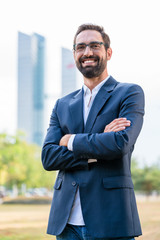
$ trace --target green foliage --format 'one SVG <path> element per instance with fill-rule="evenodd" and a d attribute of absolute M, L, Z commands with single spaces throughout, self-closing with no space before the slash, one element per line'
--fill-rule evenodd
<path fill-rule="evenodd" d="M 160 166 L 159 162 L 156 164 L 151 165 L 153 166 L 144 166 L 143 168 L 139 168 L 137 161 L 134 158 L 132 161 L 132 177 L 135 189 L 135 190 L 144 192 L 148 195 L 155 191 L 158 193 L 160 192 Z"/>
<path fill-rule="evenodd" d="M 10 188 L 14 185 L 20 186 L 25 183 L 28 188 L 40 187 L 44 187 L 51 188 L 55 179 L 55 172 L 47 172 L 43 169 L 40 158 L 41 150 L 39 146 L 31 144 L 26 143 L 23 139 L 23 135 L 19 133 L 15 136 L 8 135 L 4 133 L 0 135 L 0 185 L 4 185 Z"/>

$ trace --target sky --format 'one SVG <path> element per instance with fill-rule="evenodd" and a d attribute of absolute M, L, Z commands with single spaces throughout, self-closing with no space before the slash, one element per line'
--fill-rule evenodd
<path fill-rule="evenodd" d="M 136 145 L 134 155 L 140 163 L 152 164 L 160 158 L 160 150 L 159 143 L 160 129 L 159 125 L 160 113 L 160 34 L 159 26 L 160 20 L 159 8 L 160 4 L 158 0 L 83 0 L 79 1 L 71 0 L 9 0 L 1 0 L 0 5 L 0 88 L 0 132 L 14 133 L 16 129 L 17 119 L 17 50 L 18 30 L 27 34 L 35 32 L 46 37 L 46 93 L 50 94 L 54 93 L 56 95 L 60 90 L 60 48 L 64 47 L 72 49 L 73 38 L 78 26 L 84 23 L 93 23 L 103 26 L 105 30 L 110 36 L 113 55 L 108 65 L 109 74 L 113 76 L 117 81 L 126 82 L 132 82 L 141 85 L 145 93 L 145 99 L 146 103 L 145 112 L 144 125 Z M 50 102 L 51 109 L 55 103 Z M 49 122 L 49 114 L 47 117 Z"/>

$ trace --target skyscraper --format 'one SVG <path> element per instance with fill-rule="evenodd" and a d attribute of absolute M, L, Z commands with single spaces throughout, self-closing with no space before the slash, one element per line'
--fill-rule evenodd
<path fill-rule="evenodd" d="M 19 32 L 18 35 L 18 129 L 23 130 L 26 134 L 26 139 L 28 142 L 35 143 L 41 145 L 43 141 L 44 135 L 44 102 L 45 98 L 44 93 L 44 84 L 45 62 L 45 38 L 40 35 L 35 33 L 31 35 L 29 35 Z"/>
<path fill-rule="evenodd" d="M 76 69 L 75 65 L 72 51 L 68 49 L 64 48 L 62 48 L 61 51 L 62 62 L 61 77 L 61 84 L 62 96 L 63 96 L 72 92 L 73 91 L 75 91 L 77 87 L 77 78 Z"/>

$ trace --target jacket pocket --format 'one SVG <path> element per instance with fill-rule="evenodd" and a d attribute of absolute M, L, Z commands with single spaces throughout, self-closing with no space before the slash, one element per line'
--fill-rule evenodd
<path fill-rule="evenodd" d="M 63 179 L 59 177 L 58 176 L 54 185 L 54 189 L 59 190 L 61 187 Z"/>
<path fill-rule="evenodd" d="M 103 178 L 103 184 L 104 188 L 109 189 L 127 188 L 133 189 L 134 188 L 133 183 L 131 177 L 123 176 L 116 176 L 118 177 L 113 177 Z"/>

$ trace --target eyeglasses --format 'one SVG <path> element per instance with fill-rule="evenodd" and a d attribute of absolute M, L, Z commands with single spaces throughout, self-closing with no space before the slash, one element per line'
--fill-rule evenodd
<path fill-rule="evenodd" d="M 102 45 L 106 46 L 105 45 L 103 42 L 94 41 L 92 42 L 88 43 L 90 44 L 82 43 L 75 44 L 74 43 L 73 48 L 76 52 L 84 52 L 87 46 L 91 49 L 89 50 L 95 51 L 99 51 Z"/>

